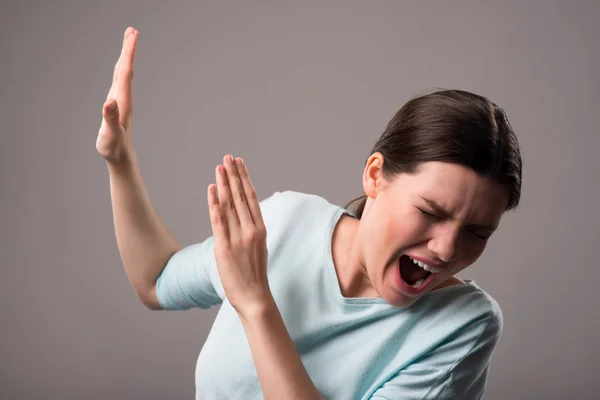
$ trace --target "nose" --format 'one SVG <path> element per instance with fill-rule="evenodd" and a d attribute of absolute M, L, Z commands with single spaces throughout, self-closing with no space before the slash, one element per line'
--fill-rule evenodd
<path fill-rule="evenodd" d="M 458 248 L 458 233 L 448 228 L 447 230 L 438 232 L 428 243 L 428 250 L 438 258 L 443 263 L 449 263 L 456 260 Z"/>

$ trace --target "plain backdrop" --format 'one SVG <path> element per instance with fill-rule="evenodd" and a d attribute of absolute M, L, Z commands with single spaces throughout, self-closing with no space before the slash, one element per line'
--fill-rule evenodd
<path fill-rule="evenodd" d="M 134 296 L 121 264 L 114 235 L 107 169 L 94 147 L 102 110 L 127 25 L 140 30 L 134 82 L 135 113 L 134 138 L 143 176 L 155 208 L 173 234 L 185 245 L 202 241 L 211 234 L 205 188 L 214 181 L 214 169 L 226 153 L 244 157 L 261 199 L 283 189 L 314 193 L 342 206 L 362 193 L 362 172 L 370 150 L 395 112 L 415 94 L 437 88 L 458 88 L 484 95 L 504 107 L 520 141 L 524 159 L 522 201 L 518 210 L 507 214 L 482 257 L 459 276 L 473 279 L 500 303 L 505 317 L 504 333 L 493 358 L 485 399 L 594 399 L 600 370 L 600 314 L 598 310 L 599 169 L 596 156 L 600 145 L 597 123 L 600 110 L 599 2 L 595 1 L 215 1 L 2 1 L 0 8 L 0 227 L 0 399 L 193 399 L 195 362 L 218 309 L 153 313 Z"/>

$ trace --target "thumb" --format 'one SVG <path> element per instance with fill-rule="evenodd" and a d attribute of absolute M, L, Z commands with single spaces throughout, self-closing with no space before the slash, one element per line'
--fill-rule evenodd
<path fill-rule="evenodd" d="M 113 98 L 108 100 L 104 104 L 102 113 L 106 124 L 113 132 L 119 132 L 119 112 L 117 100 Z"/>

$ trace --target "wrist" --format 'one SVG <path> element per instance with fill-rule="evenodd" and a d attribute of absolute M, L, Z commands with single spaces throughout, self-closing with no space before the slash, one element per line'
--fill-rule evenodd
<path fill-rule="evenodd" d="M 254 301 L 246 301 L 239 305 L 232 305 L 243 324 L 250 321 L 255 321 L 267 318 L 271 315 L 274 310 L 278 310 L 277 306 L 271 292 L 269 292 Z"/>
<path fill-rule="evenodd" d="M 118 160 L 114 161 L 109 161 L 105 160 L 107 167 L 109 171 L 109 174 L 117 176 L 127 176 L 132 175 L 135 171 L 137 167 L 137 163 L 135 153 L 134 151 L 123 150 L 119 155 Z"/>

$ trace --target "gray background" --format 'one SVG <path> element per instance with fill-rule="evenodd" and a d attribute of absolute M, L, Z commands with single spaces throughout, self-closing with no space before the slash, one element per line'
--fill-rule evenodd
<path fill-rule="evenodd" d="M 486 399 L 592 399 L 600 372 L 598 295 L 599 184 L 597 118 L 600 111 L 598 1 L 530 1 L 216 2 L 58 2 L 3 2 L 0 10 L 1 180 L 0 300 L 1 304 L 0 399 L 192 399 L 195 361 L 218 309 L 159 313 L 145 309 L 132 292 L 120 261 L 113 231 L 107 169 L 94 147 L 102 110 L 125 29 L 130 24 L 140 30 L 134 85 L 135 107 L 134 142 L 152 202 L 171 231 L 185 245 L 203 240 L 211 234 L 205 192 L 224 153 L 244 156 L 261 199 L 280 189 L 316 193 L 340 205 L 361 194 L 362 173 L 367 154 L 393 114 L 414 94 L 439 87 L 467 89 L 487 96 L 504 107 L 520 139 L 525 162 L 522 206 L 507 215 L 482 258 L 459 276 L 474 279 L 500 302 L 506 326 L 493 360 Z"/>

